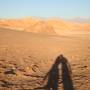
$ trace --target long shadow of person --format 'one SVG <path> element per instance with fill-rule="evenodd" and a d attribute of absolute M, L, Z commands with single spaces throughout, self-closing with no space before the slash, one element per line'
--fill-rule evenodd
<path fill-rule="evenodd" d="M 51 87 L 52 89 L 53 90 L 58 90 L 58 86 L 59 78 L 59 68 L 58 67 L 60 63 L 60 59 L 59 58 L 61 57 L 57 57 L 57 60 L 56 58 L 55 62 L 50 70 L 46 75 L 44 78 L 45 81 L 46 77 L 48 77 L 48 81 L 46 87 L 45 85 L 46 90 L 50 90 Z"/>
<path fill-rule="evenodd" d="M 67 59 L 62 55 L 60 55 L 60 62 L 62 71 L 61 72 L 62 76 L 63 90 L 74 90 L 73 84 L 71 76 L 72 73 L 70 65 Z"/>
<path fill-rule="evenodd" d="M 50 90 L 51 87 L 52 89 L 53 90 L 58 90 L 58 86 L 59 72 L 59 68 L 58 68 L 60 60 L 59 61 L 59 57 L 58 56 L 56 60 L 55 61 L 55 62 L 49 71 L 45 76 L 43 80 L 44 81 L 48 78 L 47 84 L 43 87 L 39 87 L 35 89 L 39 89 Z"/>
<path fill-rule="evenodd" d="M 45 76 L 43 80 L 44 81 L 48 78 L 47 84 L 43 87 L 39 87 L 34 90 L 36 90 L 36 89 L 40 90 L 41 89 L 48 90 L 52 89 L 53 90 L 58 90 L 59 81 L 60 75 L 59 69 L 59 65 L 61 65 L 61 71 L 62 81 L 59 83 L 63 83 L 63 89 L 66 90 L 74 90 L 73 87 L 73 85 L 71 77 L 71 71 L 70 64 L 69 64 L 67 59 L 62 55 L 58 56 L 55 61 L 55 62 L 49 71 Z"/>

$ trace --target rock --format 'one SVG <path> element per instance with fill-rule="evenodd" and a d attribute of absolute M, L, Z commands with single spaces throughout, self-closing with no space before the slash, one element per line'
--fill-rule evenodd
<path fill-rule="evenodd" d="M 6 71 L 5 70 L 4 74 L 11 74 L 16 75 L 16 73 L 14 69 L 10 69 Z"/>

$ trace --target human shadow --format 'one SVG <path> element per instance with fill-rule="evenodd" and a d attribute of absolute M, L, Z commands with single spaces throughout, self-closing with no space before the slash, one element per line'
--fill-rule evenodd
<path fill-rule="evenodd" d="M 63 90 L 74 90 L 72 79 L 71 74 L 72 74 L 71 67 L 67 59 L 68 58 L 66 58 L 62 55 L 60 55 L 60 59 L 61 69 L 62 80 L 63 86 Z"/>
<path fill-rule="evenodd" d="M 59 72 L 59 67 L 58 69 L 59 62 L 59 58 L 58 56 L 50 70 L 49 71 L 45 76 L 43 79 L 44 82 L 48 77 L 48 79 L 47 83 L 44 87 L 40 87 L 34 89 L 36 90 L 36 89 L 40 90 L 38 89 L 50 90 L 51 87 L 52 89 L 53 90 L 58 90 L 58 86 Z"/>
<path fill-rule="evenodd" d="M 71 76 L 71 69 L 70 64 L 69 64 L 67 59 L 62 55 L 61 55 L 57 57 L 53 65 L 49 71 L 45 76 L 43 79 L 44 82 L 48 77 L 48 79 L 47 84 L 43 87 L 39 87 L 34 90 L 36 90 L 36 89 L 40 90 L 41 89 L 48 90 L 52 89 L 53 90 L 58 90 L 59 84 L 62 83 L 63 85 L 63 90 L 74 90 L 72 81 Z M 61 74 L 60 73 L 59 66 L 60 64 L 61 66 Z M 60 75 L 61 75 L 61 76 L 62 80 L 59 82 Z"/>

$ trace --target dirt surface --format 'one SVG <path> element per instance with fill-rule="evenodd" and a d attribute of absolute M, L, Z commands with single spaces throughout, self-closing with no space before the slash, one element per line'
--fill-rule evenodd
<path fill-rule="evenodd" d="M 90 34 L 72 34 L 69 35 L 65 34 L 59 36 L 53 35 L 48 35 L 36 34 L 25 32 L 15 31 L 4 29 L 0 29 L 0 90 L 36 90 L 37 87 L 44 87 L 44 85 L 46 85 L 48 81 L 48 79 L 44 80 L 46 81 L 44 83 L 43 80 L 46 74 L 51 70 L 53 65 L 54 65 L 55 61 L 59 55 L 63 54 L 63 55 L 67 60 L 69 63 L 71 67 L 72 73 L 70 78 L 72 79 L 68 81 L 68 83 L 72 82 L 73 90 L 90 90 Z M 68 90 L 68 89 L 64 87 L 64 82 L 66 83 L 67 81 L 63 81 L 61 74 L 59 75 L 58 84 L 58 90 Z M 40 88 L 37 90 L 46 90 L 44 89 L 40 89 Z M 50 74 L 47 76 L 50 77 Z M 58 71 L 61 72 L 62 70 Z M 67 74 L 66 77 L 68 77 Z"/>

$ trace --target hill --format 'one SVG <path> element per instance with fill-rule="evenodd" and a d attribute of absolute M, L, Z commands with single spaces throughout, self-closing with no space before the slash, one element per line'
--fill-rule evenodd
<path fill-rule="evenodd" d="M 53 19 L 44 19 L 34 18 L 30 17 L 30 18 L 13 19 L 1 19 L 0 22 L 0 27 L 5 28 L 16 30 L 30 32 L 36 33 L 49 34 L 49 35 L 52 34 L 50 35 L 55 34 L 59 34 L 63 32 L 63 31 L 67 32 L 68 31 L 72 32 L 72 30 L 77 31 L 81 30 L 82 31 L 90 31 L 90 23 L 88 22 L 85 23 L 75 22 L 64 20 L 57 18 L 58 19 L 51 18 Z"/>

